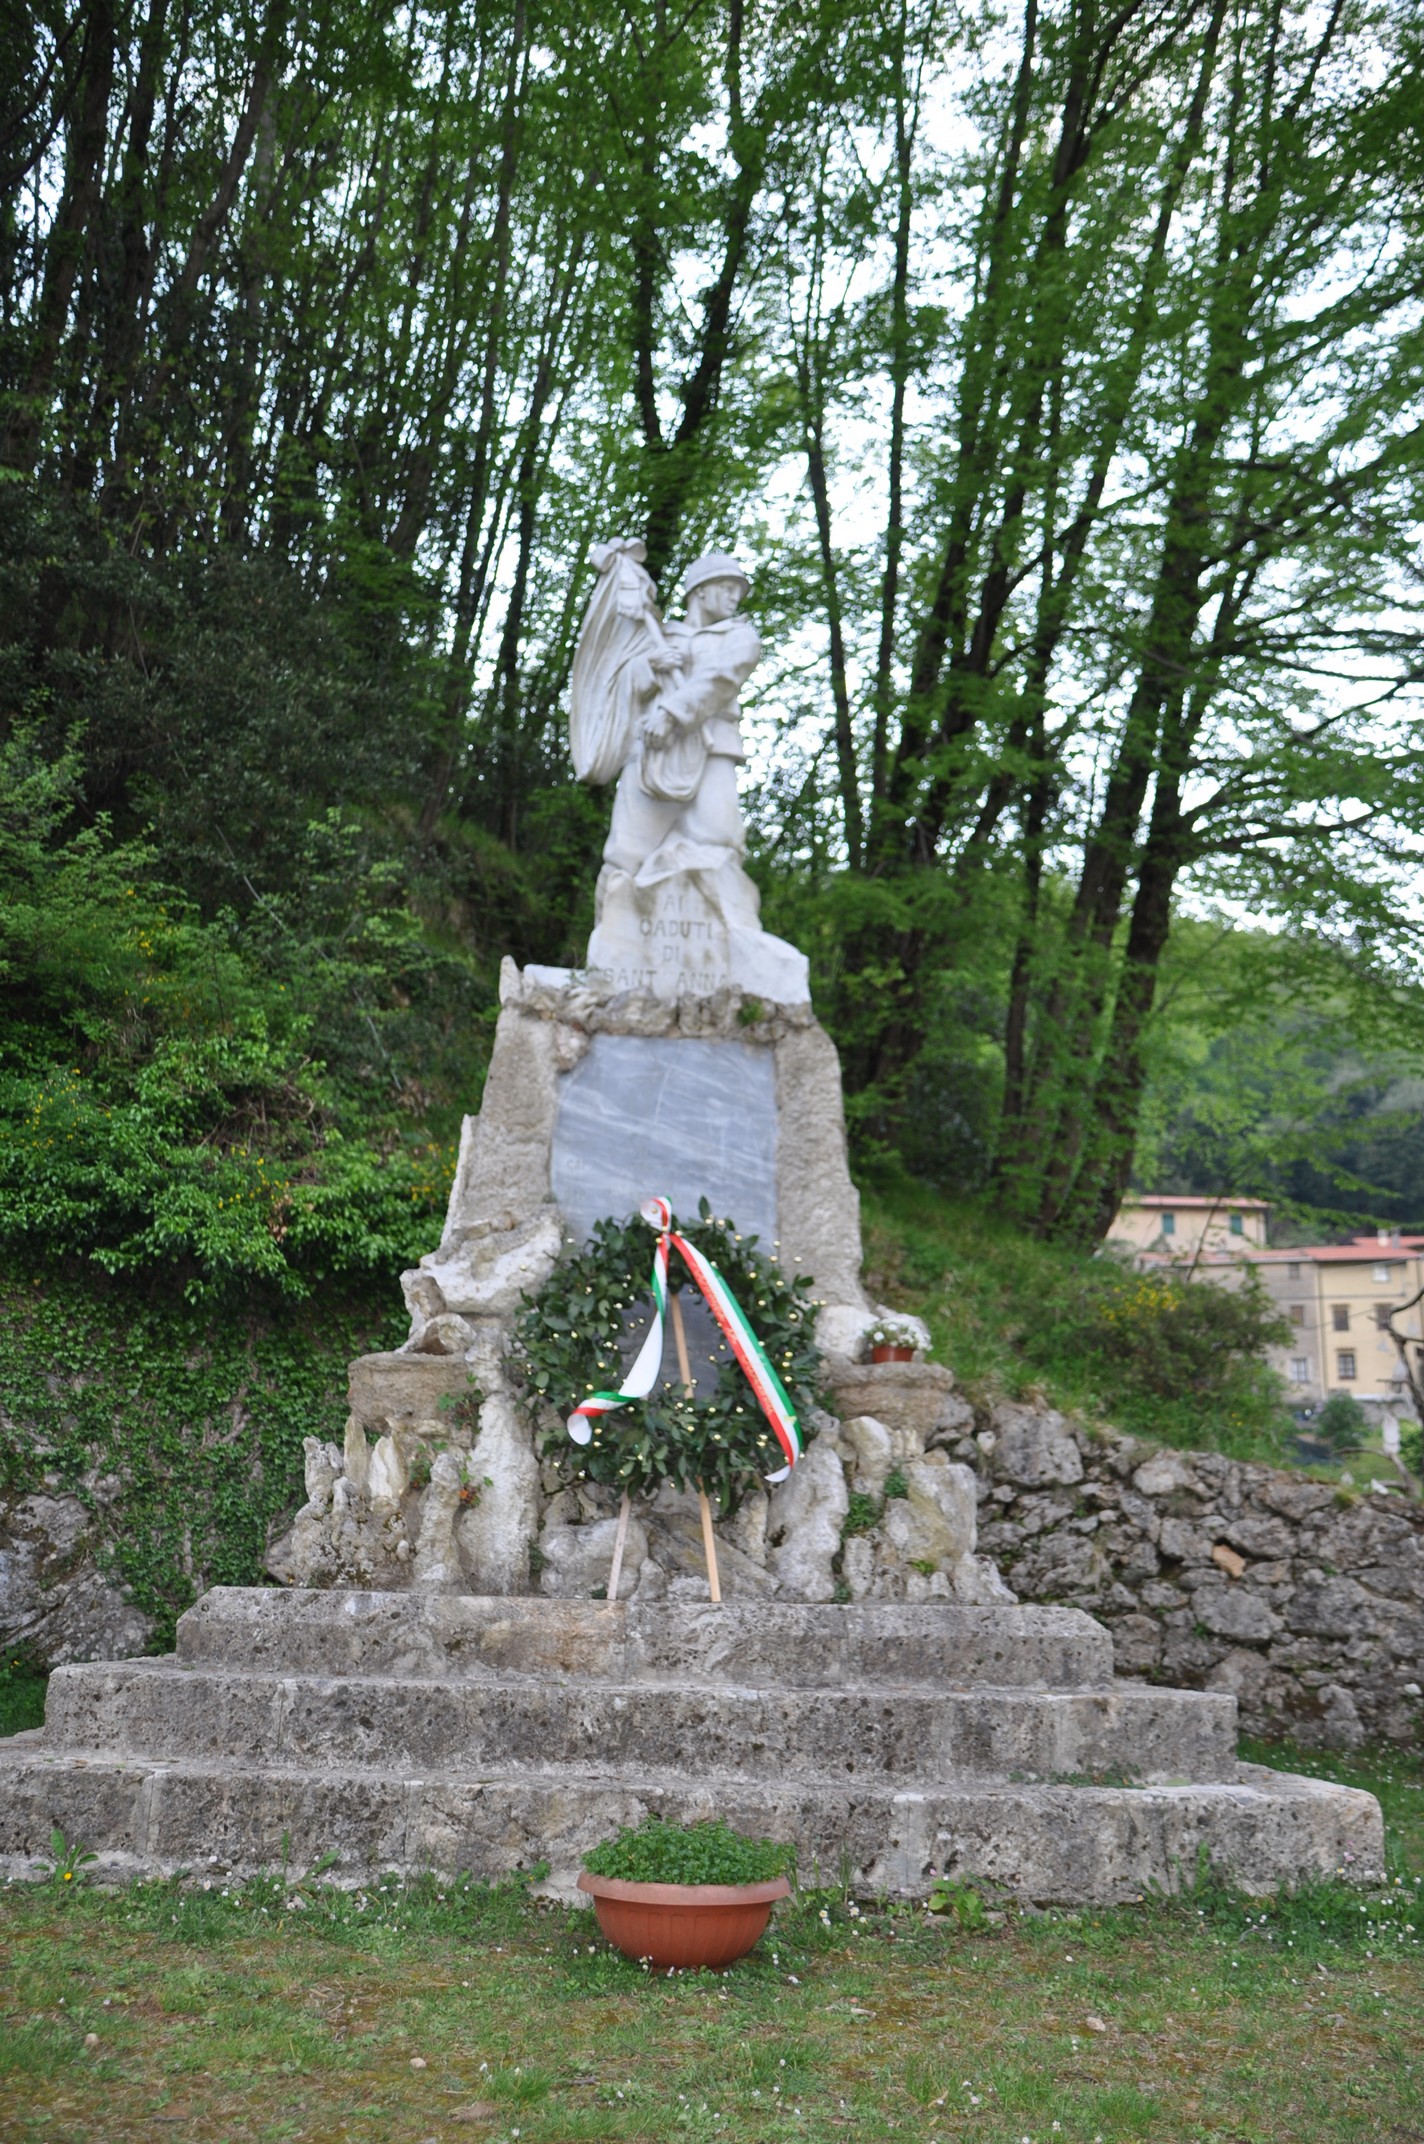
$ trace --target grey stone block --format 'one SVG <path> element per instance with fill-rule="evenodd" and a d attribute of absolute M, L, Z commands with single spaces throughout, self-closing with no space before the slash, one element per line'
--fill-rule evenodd
<path fill-rule="evenodd" d="M 505 1005 L 500 1013 L 479 1115 L 465 1119 L 447 1216 L 446 1239 L 477 1226 L 510 1231 L 528 1220 L 550 1201 L 550 1138 L 556 1108 L 559 1071 L 559 1031 L 555 1023 L 527 1015 L 516 1005 Z"/>
<path fill-rule="evenodd" d="M 224 1590 L 207 1596 L 181 1620 L 176 1658 L 66 1667 L 52 1678 L 46 1732 L 0 1745 L 0 1865 L 23 1874 L 55 1825 L 98 1851 L 101 1876 L 202 1866 L 239 1873 L 280 1860 L 285 1833 L 298 1867 L 334 1849 L 345 1877 L 364 1881 L 383 1868 L 466 1867 L 489 1878 L 546 1859 L 566 1889 L 588 1844 L 652 1808 L 675 1818 L 711 1814 L 795 1844 L 804 1871 L 850 1869 L 857 1884 L 922 1894 L 934 1869 L 965 1873 L 1046 1900 L 1108 1901 L 1191 1872 L 1203 1843 L 1222 1868 L 1253 1889 L 1342 1865 L 1362 1874 L 1381 1859 L 1379 1812 L 1371 1797 L 1317 1783 L 1242 1776 L 1234 1762 L 1236 1697 L 1111 1683 L 1108 1633 L 1075 1610 L 874 1602 L 857 1606 L 629 1604 L 435 1595 Z M 1317 1706 L 1338 1735 L 1352 1726 L 1333 1682 Z"/>
<path fill-rule="evenodd" d="M 1292 1630 L 1326 1637 L 1349 1638 L 1372 1632 L 1375 1626 L 1374 1603 L 1353 1578 L 1341 1577 L 1326 1578 L 1317 1576 L 1309 1578 L 1298 1587 L 1287 1611 L 1287 1620 Z"/>
<path fill-rule="evenodd" d="M 1019 1485 L 1036 1488 L 1054 1484 L 1073 1485 L 1083 1478 L 1084 1469 L 1078 1448 L 1060 1414 L 1005 1402 L 994 1409 L 991 1421 L 996 1440 L 992 1455 L 993 1472 Z"/>
<path fill-rule="evenodd" d="M 355 1359 L 348 1367 L 348 1390 L 352 1413 L 364 1424 L 375 1430 L 389 1424 L 441 1418 L 441 1400 L 466 1397 L 471 1389 L 468 1370 L 463 1357 L 386 1351 Z"/>
<path fill-rule="evenodd" d="M 957 1408 L 951 1373 L 940 1365 L 916 1360 L 908 1363 L 860 1364 L 833 1362 L 831 1380 L 835 1412 L 841 1420 L 867 1415 L 903 1437 L 908 1435 L 920 1453 Z"/>
<path fill-rule="evenodd" d="M 775 1043 L 776 1089 L 779 1119 L 778 1196 L 782 1264 L 788 1272 L 812 1276 L 819 1300 L 859 1307 L 866 1303 L 860 1282 L 861 1248 L 859 1195 L 849 1174 L 839 1058 L 831 1038 L 816 1025 L 788 1029 Z"/>
<path fill-rule="evenodd" d="M 693 1768 L 724 1778 L 808 1779 L 877 1777 L 940 1782 L 970 1775 L 1048 1779 L 1108 1772 L 1141 1778 L 1217 1778 L 1235 1759 L 1235 1706 L 1230 1697 L 1122 1686 L 1109 1691 L 815 1689 L 798 1690 L 541 1680 L 449 1682 L 373 1676 L 302 1676 L 136 1661 L 58 1670 L 47 1705 L 47 1736 L 56 1746 L 163 1760 L 230 1758 L 236 1766 L 273 1760 L 294 1766 L 424 1770 L 547 1769 L 560 1766 L 659 1771 Z"/>
<path fill-rule="evenodd" d="M 0 1648 L 26 1648 L 51 1666 L 70 1660 L 126 1656 L 143 1652 L 151 1636 L 153 1620 L 139 1611 L 94 1560 L 103 1550 L 103 1526 L 76 1495 L 39 1493 L 21 1495 L 0 1493 Z"/>
<path fill-rule="evenodd" d="M 1212 1633 L 1238 1641 L 1264 1642 L 1281 1629 L 1281 1621 L 1259 1594 L 1239 1586 L 1201 1586 L 1193 1596 L 1194 1612 L 1199 1622 Z"/>
<path fill-rule="evenodd" d="M 1103 1687 L 1112 1680 L 1112 1642 L 1103 1627 L 1078 1609 L 879 1603 L 848 1606 L 778 1603 L 772 1612 L 757 1604 L 625 1603 L 346 1591 L 280 1591 L 269 1588 L 212 1588 L 178 1622 L 177 1657 L 180 1662 L 294 1673 L 402 1675 L 412 1677 L 552 1676 L 788 1688 L 857 1685 L 944 1688 L 975 1686 Z"/>
<path fill-rule="evenodd" d="M 791 1841 L 804 1879 L 849 1877 L 861 1889 L 924 1896 L 936 1871 L 997 1885 L 1030 1902 L 1105 1904 L 1138 1897 L 1152 1881 L 1171 1888 L 1194 1875 L 1199 1847 L 1250 1892 L 1343 1868 L 1363 1878 L 1383 1868 L 1383 1840 L 1378 1805 L 1359 1791 L 1243 1765 L 1225 1784 L 1142 1789 L 967 1785 L 923 1791 L 765 1786 L 683 1778 L 344 1775 L 267 1767 L 238 1774 L 212 1766 L 118 1768 L 111 1763 L 50 1761 L 0 1743 L 0 1870 L 30 1875 L 53 1826 L 100 1845 L 99 1877 L 208 1869 L 240 1877 L 281 1862 L 285 1833 L 295 1868 L 335 1850 L 340 1880 L 368 1880 L 389 1869 L 461 1869 L 492 1879 L 546 1860 L 555 1890 L 569 1895 L 583 1851 L 622 1824 L 635 1824 L 650 1810 L 678 1822 L 718 1813 L 738 1828 Z"/>

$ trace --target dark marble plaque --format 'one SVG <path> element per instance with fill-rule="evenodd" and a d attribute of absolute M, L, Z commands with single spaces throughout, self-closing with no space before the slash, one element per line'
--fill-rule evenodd
<path fill-rule="evenodd" d="M 755 1233 L 769 1252 L 777 1236 L 776 1172 L 777 1122 L 773 1052 L 750 1043 L 596 1034 L 581 1061 L 561 1080 L 552 1154 L 552 1190 L 576 1237 L 583 1240 L 599 1217 L 633 1213 L 649 1195 L 665 1194 L 679 1217 L 692 1221 L 705 1194 L 715 1215 L 730 1217 L 744 1234 Z"/>
<path fill-rule="evenodd" d="M 671 1261 L 672 1290 L 681 1303 L 694 1396 L 705 1400 L 715 1393 L 723 1365 L 733 1360 L 731 1348 L 695 1284 L 689 1281 L 679 1258 Z M 626 1375 L 640 1351 L 654 1316 L 651 1294 L 637 1303 L 625 1320 L 625 1331 L 619 1342 L 621 1372 Z M 678 1391 L 682 1389 L 681 1370 L 676 1344 L 673 1319 L 670 1315 L 664 1323 L 664 1343 L 656 1390 Z"/>

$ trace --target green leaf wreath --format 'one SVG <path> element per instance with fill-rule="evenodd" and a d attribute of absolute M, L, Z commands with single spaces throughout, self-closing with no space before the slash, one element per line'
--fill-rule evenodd
<path fill-rule="evenodd" d="M 591 1443 L 580 1448 L 567 1436 L 566 1417 L 591 1391 L 616 1389 L 629 1358 L 630 1331 L 641 1335 L 651 1311 L 650 1277 L 656 1236 L 637 1215 L 595 1223 L 591 1242 L 563 1258 L 537 1297 L 526 1305 L 515 1330 L 527 1399 L 539 1434 L 541 1454 L 569 1481 L 583 1479 L 646 1498 L 667 1482 L 682 1490 L 702 1486 L 727 1512 L 765 1475 L 783 1465 L 780 1447 L 735 1359 L 728 1355 L 718 1369 L 715 1387 L 688 1397 L 675 1381 L 594 1421 Z M 790 1279 L 729 1221 L 712 1218 L 704 1198 L 699 1220 L 679 1228 L 722 1273 L 768 1353 L 798 1414 L 804 1442 L 812 1439 L 820 1358 L 812 1336 L 817 1305 L 805 1277 Z M 669 1295 L 699 1292 L 676 1254 L 669 1267 Z"/>

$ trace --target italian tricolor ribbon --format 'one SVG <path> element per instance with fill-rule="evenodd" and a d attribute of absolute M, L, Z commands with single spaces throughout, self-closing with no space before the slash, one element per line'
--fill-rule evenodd
<path fill-rule="evenodd" d="M 639 1208 L 641 1217 L 659 1232 L 653 1260 L 651 1283 L 655 1318 L 620 1391 L 591 1393 L 570 1415 L 567 1426 L 571 1439 L 582 1445 L 591 1441 L 591 1420 L 651 1393 L 661 1371 L 670 1250 L 679 1252 L 729 1344 L 766 1419 L 778 1440 L 787 1465 L 765 1478 L 773 1482 L 784 1479 L 803 1451 L 797 1415 L 775 1368 L 747 1318 L 716 1266 L 672 1226 L 672 1210 L 666 1198 L 652 1197 Z"/>

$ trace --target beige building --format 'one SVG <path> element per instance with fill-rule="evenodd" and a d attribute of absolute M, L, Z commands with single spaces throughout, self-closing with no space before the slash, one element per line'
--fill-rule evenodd
<path fill-rule="evenodd" d="M 1132 1246 L 1136 1263 L 1192 1267 L 1198 1277 L 1226 1281 L 1249 1262 L 1293 1328 L 1289 1343 L 1269 1351 L 1270 1364 L 1285 1379 L 1294 1403 L 1310 1407 L 1339 1390 L 1407 1414 L 1410 1400 L 1399 1374 L 1398 1351 L 1383 1321 L 1424 1287 L 1424 1237 L 1381 1229 L 1343 1244 L 1271 1248 L 1265 1243 L 1268 1206 L 1260 1201 L 1143 1196 L 1127 1199 L 1118 1215 L 1109 1241 Z M 1412 1342 L 1424 1341 L 1423 1305 L 1418 1304 L 1396 1324 Z"/>
<path fill-rule="evenodd" d="M 1424 1287 L 1424 1237 L 1382 1231 L 1353 1239 L 1349 1244 L 1256 1251 L 1251 1261 L 1294 1329 L 1288 1346 L 1270 1351 L 1270 1359 L 1301 1404 L 1311 1404 L 1338 1390 L 1351 1392 L 1362 1401 L 1379 1401 L 1407 1407 L 1409 1399 L 1399 1379 L 1399 1354 L 1384 1319 Z M 1415 1342 L 1421 1338 L 1420 1305 L 1395 1323 Z"/>
<path fill-rule="evenodd" d="M 1234 1199 L 1143 1194 L 1125 1199 L 1117 1214 L 1109 1241 L 1130 1246 L 1134 1254 L 1146 1254 L 1189 1263 L 1212 1251 L 1237 1255 L 1247 1247 L 1265 1248 L 1268 1202 L 1245 1198 Z"/>

